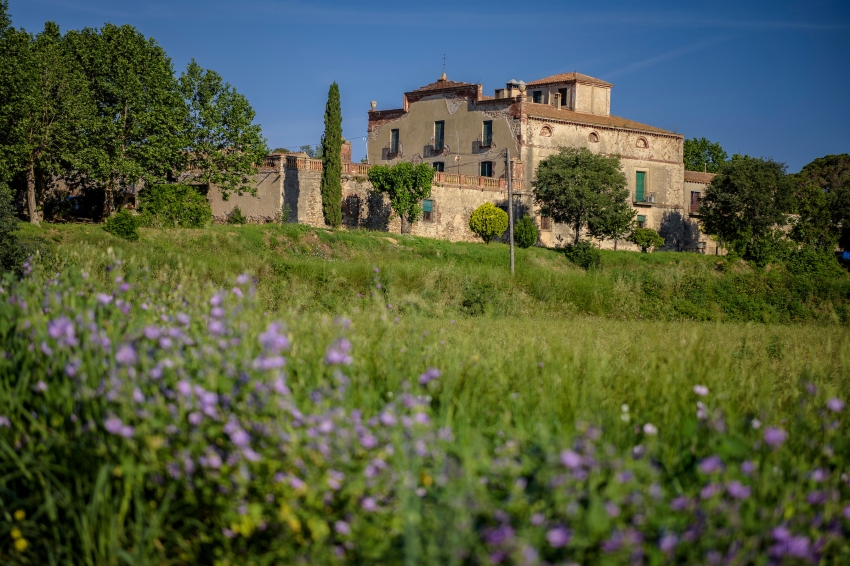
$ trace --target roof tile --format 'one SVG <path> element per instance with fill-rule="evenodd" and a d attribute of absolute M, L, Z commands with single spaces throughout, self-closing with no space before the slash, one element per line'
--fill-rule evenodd
<path fill-rule="evenodd" d="M 573 72 L 567 73 L 558 74 L 527 83 L 527 87 L 537 86 L 541 86 L 560 83 L 572 82 L 576 81 L 589 83 L 601 86 L 611 87 L 614 85 L 602 80 L 580 73 Z"/>
<path fill-rule="evenodd" d="M 524 109 L 529 117 L 533 117 L 560 120 L 585 124 L 627 129 L 672 135 L 678 134 L 621 117 L 597 115 L 572 111 L 565 109 L 557 109 L 547 104 L 527 103 Z"/>

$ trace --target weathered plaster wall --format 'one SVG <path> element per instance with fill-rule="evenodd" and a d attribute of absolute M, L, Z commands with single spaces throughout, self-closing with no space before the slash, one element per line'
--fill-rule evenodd
<path fill-rule="evenodd" d="M 445 162 L 445 172 L 469 175 L 480 175 L 480 161 L 493 161 L 493 177 L 503 177 L 505 172 L 503 150 L 508 147 L 515 156 L 518 148 L 515 136 L 517 126 L 505 110 L 514 101 L 510 100 L 478 104 L 467 98 L 436 94 L 425 97 L 411 104 L 408 112 L 395 119 L 373 127 L 368 138 L 367 152 L 369 164 L 393 164 L 403 161 Z M 433 152 L 434 121 L 445 120 L 445 142 L 448 148 L 441 153 Z M 483 121 L 493 120 L 493 146 L 482 148 Z M 399 129 L 400 155 L 389 154 L 392 129 Z M 456 163 L 450 154 L 460 153 L 460 164 Z"/>
<path fill-rule="evenodd" d="M 250 222 L 274 222 L 281 212 L 282 204 L 283 177 L 284 173 L 279 167 L 278 169 L 261 170 L 253 179 L 254 186 L 258 189 L 256 198 L 248 193 L 241 195 L 232 194 L 227 201 L 223 200 L 221 192 L 217 187 L 212 186 L 208 193 L 214 221 L 223 223 L 237 205 Z"/>

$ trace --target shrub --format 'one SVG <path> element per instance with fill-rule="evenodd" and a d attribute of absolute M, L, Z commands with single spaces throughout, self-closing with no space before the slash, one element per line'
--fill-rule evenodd
<path fill-rule="evenodd" d="M 491 302 L 493 294 L 492 286 L 486 283 L 466 280 L 464 284 L 461 304 L 463 313 L 472 316 L 479 316 L 484 314 L 487 310 Z"/>
<path fill-rule="evenodd" d="M 211 209 L 207 198 L 191 185 L 153 185 L 143 188 L 139 195 L 139 210 L 141 226 L 196 228 L 203 227 L 211 221 L 212 215 Z"/>
<path fill-rule="evenodd" d="M 127 209 L 121 209 L 107 220 L 104 226 L 104 230 L 114 235 L 130 241 L 136 241 L 139 237 L 138 229 L 139 225 L 139 218 Z"/>
<path fill-rule="evenodd" d="M 483 239 L 485 243 L 489 244 L 491 240 L 502 235 L 508 227 L 508 214 L 488 201 L 477 208 L 472 214 L 469 221 L 469 226 L 472 232 Z"/>
<path fill-rule="evenodd" d="M 247 218 L 243 214 L 240 208 L 237 205 L 230 213 L 227 218 L 228 224 L 243 224 L 247 223 Z"/>
<path fill-rule="evenodd" d="M 538 236 L 538 229 L 533 219 L 528 216 L 524 216 L 515 224 L 514 231 L 514 242 L 521 248 L 529 248 L 537 242 Z"/>
<path fill-rule="evenodd" d="M 596 269 L 601 266 L 601 255 L 600 250 L 587 240 L 581 240 L 577 243 L 567 245 L 565 249 L 566 257 L 574 264 L 586 270 Z"/>
<path fill-rule="evenodd" d="M 629 241 L 633 242 L 640 248 L 642 253 L 647 253 L 652 248 L 657 248 L 664 245 L 665 241 L 655 230 L 647 228 L 636 228 L 629 237 Z"/>

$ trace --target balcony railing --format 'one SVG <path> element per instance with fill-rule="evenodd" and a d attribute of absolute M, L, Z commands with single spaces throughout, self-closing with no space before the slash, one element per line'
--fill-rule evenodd
<path fill-rule="evenodd" d="M 636 195 L 635 200 L 636 203 L 647 204 L 654 204 L 656 201 L 656 193 L 652 192 L 648 192 L 641 196 Z"/>

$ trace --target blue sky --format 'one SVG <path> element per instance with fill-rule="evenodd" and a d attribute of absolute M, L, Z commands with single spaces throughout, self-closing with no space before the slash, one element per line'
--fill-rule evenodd
<path fill-rule="evenodd" d="M 441 73 L 445 53 L 447 75 L 452 80 L 482 83 L 487 95 L 510 79 L 530 81 L 553 74 L 576 70 L 614 83 L 611 113 L 695 137 L 703 136 L 721 143 L 728 152 L 770 157 L 787 163 L 792 173 L 819 155 L 850 152 L 850 2 L 844 0 L 669 2 L 461 2 L 309 2 L 305 0 L 9 0 L 15 26 L 38 32 L 49 19 L 66 29 L 130 23 L 165 47 L 179 73 L 193 57 L 204 67 L 214 69 L 249 98 L 272 148 L 319 143 L 328 85 L 337 80 L 341 89 L 344 135 L 353 141 L 355 160 L 364 155 L 369 100 L 377 100 L 379 109 L 399 108 L 403 93 L 434 81 Z"/>

